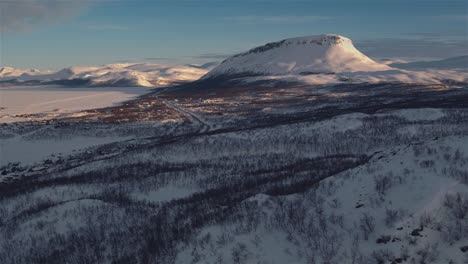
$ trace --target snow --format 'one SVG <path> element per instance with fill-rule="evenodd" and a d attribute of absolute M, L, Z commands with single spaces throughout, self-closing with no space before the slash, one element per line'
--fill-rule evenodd
<path fill-rule="evenodd" d="M 314 36 L 293 38 L 268 44 L 252 49 L 247 52 L 235 55 L 227 59 L 201 78 L 203 79 L 220 78 L 235 78 L 239 76 L 257 76 L 242 79 L 245 83 L 261 80 L 270 80 L 297 81 L 312 84 L 359 83 L 397 82 L 412 83 L 440 84 L 447 80 L 451 80 L 459 82 L 468 82 L 468 69 L 467 65 L 468 55 L 435 62 L 413 63 L 406 63 L 400 60 L 386 60 L 379 62 L 373 61 L 354 47 L 350 39 L 337 35 L 326 34 Z"/>
<path fill-rule="evenodd" d="M 81 227 L 86 226 L 86 216 L 77 216 L 72 213 L 77 208 L 101 208 L 99 207 L 109 206 L 100 200 L 86 199 L 78 199 L 59 204 L 46 209 L 41 212 L 35 217 L 25 223 L 20 224 L 19 228 L 20 228 L 26 232 L 21 234 L 26 234 L 30 232 L 47 234 L 49 232 L 57 232 L 63 234 L 65 234 L 73 230 L 79 229 Z M 41 226 L 44 228 L 37 228 Z"/>
<path fill-rule="evenodd" d="M 11 78 L 15 78 L 22 75 L 28 75 L 32 76 L 37 75 L 49 74 L 52 72 L 50 71 L 42 71 L 35 69 L 22 70 L 13 68 L 11 67 L 1 67 L 0 70 L 0 80 L 10 79 Z"/>
<path fill-rule="evenodd" d="M 438 259 L 434 263 L 463 263 L 464 256 L 460 249 L 467 241 L 458 241 L 451 245 L 442 239 L 436 223 L 450 224 L 453 219 L 445 211 L 444 201 L 447 194 L 468 194 L 468 190 L 465 185 L 456 179 L 442 173 L 444 167 L 457 167 L 463 169 L 464 164 L 446 160 L 441 157 L 458 149 L 465 153 L 468 147 L 465 137 L 448 137 L 441 140 L 426 141 L 420 148 L 433 148 L 439 151 L 431 154 L 423 153 L 415 156 L 411 145 L 399 145 L 382 151 L 366 164 L 338 174 L 323 180 L 316 189 L 323 199 L 323 214 L 328 216 L 337 215 L 343 217 L 343 226 L 330 224 L 328 228 L 337 230 L 341 234 L 338 239 L 341 246 L 336 254 L 337 263 L 348 263 L 343 261 L 350 258 L 343 252 L 354 249 L 352 238 L 354 234 L 362 234 L 359 225 L 363 212 L 375 219 L 375 230 L 370 233 L 368 240 L 358 240 L 359 246 L 355 249 L 367 256 L 381 249 L 387 250 L 394 256 L 399 257 L 404 248 L 409 256 L 418 256 L 418 250 L 428 245 L 436 245 L 439 253 Z M 260 193 L 243 201 L 243 203 L 252 203 L 256 206 L 254 210 L 261 221 L 260 225 L 247 232 L 242 232 L 242 224 L 229 223 L 222 226 L 214 225 L 203 228 L 197 236 L 199 241 L 180 247 L 175 263 L 188 263 L 193 257 L 195 251 L 208 264 L 220 259 L 225 263 L 235 263 L 231 258 L 234 247 L 240 244 L 245 245 L 243 252 L 246 263 L 307 263 L 303 255 L 302 247 L 306 248 L 311 246 L 291 235 L 285 234 L 282 229 L 271 229 L 270 221 L 282 213 L 290 201 L 297 209 L 301 205 L 313 215 L 317 200 L 308 200 L 308 194 L 280 196 L 270 196 Z M 384 195 L 377 193 L 374 180 L 376 175 L 387 175 L 393 183 Z M 400 219 L 390 226 L 385 222 L 386 213 L 388 209 L 402 211 Z M 411 232 L 420 227 L 421 219 L 425 215 L 432 216 L 432 223 L 426 223 L 420 236 L 410 236 Z M 384 234 L 398 239 L 385 244 L 379 244 L 375 241 Z M 434 160 L 434 167 L 420 167 L 421 160 Z M 216 243 L 198 245 L 208 234 Z M 418 241 L 413 245 L 408 243 L 410 237 Z M 225 238 L 225 243 L 219 243 L 221 237 Z M 363 207 L 355 207 L 359 203 Z M 338 203 L 337 207 L 331 206 Z M 308 217 L 306 212 L 303 217 Z"/>
<path fill-rule="evenodd" d="M 329 131 L 337 131 L 344 132 L 348 130 L 352 130 L 360 128 L 363 124 L 362 119 L 369 116 L 369 115 L 361 113 L 354 113 L 348 114 L 340 115 L 331 119 L 320 122 L 315 123 L 314 125 L 310 126 L 310 129 L 316 130 Z"/>
<path fill-rule="evenodd" d="M 89 109 L 107 107 L 123 101 L 129 100 L 143 94 L 149 92 L 149 89 L 142 87 L 117 87 L 95 88 L 77 88 L 47 87 L 34 86 L 32 87 L 6 87 L 0 88 L 0 123 L 5 123 L 30 120 L 30 118 L 15 117 L 15 115 L 44 113 L 49 115 L 50 118 L 60 114 L 74 112 Z"/>
<path fill-rule="evenodd" d="M 343 72 L 332 74 L 295 75 L 291 74 L 268 76 L 260 76 L 245 78 L 241 81 L 245 83 L 260 81 L 274 81 L 301 82 L 307 84 L 326 84 L 355 83 L 372 83 L 393 82 L 408 83 L 431 84 L 442 84 L 447 80 L 462 82 L 468 82 L 468 69 L 446 70 L 436 70 L 432 69 L 423 71 L 414 71 L 398 69 L 391 69 L 393 70 L 366 72 Z"/>
<path fill-rule="evenodd" d="M 385 65 L 390 65 L 396 63 L 408 63 L 408 61 L 400 59 L 378 59 L 377 61 L 380 63 L 387 64 Z"/>
<path fill-rule="evenodd" d="M 224 61 L 202 78 L 212 78 L 221 75 L 232 75 L 245 73 L 249 73 L 255 75 L 274 75 L 316 73 L 352 72 L 361 71 L 382 71 L 392 69 L 386 65 L 378 63 L 370 59 L 355 48 L 350 39 L 341 36 L 328 34 L 315 36 L 301 37 L 288 39 L 278 42 L 266 44 L 265 46 L 255 48 L 247 52 L 232 56 Z"/>
<path fill-rule="evenodd" d="M 89 147 L 113 142 L 126 139 L 128 138 L 112 137 L 75 137 L 67 139 L 57 140 L 58 139 L 36 140 L 26 140 L 23 138 L 18 136 L 12 138 L 0 139 L 0 166 L 4 165 L 10 162 L 19 162 L 26 164 L 40 161 L 48 157 L 53 154 L 57 155 L 59 153 L 64 154 L 62 155 L 68 154 L 75 150 L 82 149 Z"/>
<path fill-rule="evenodd" d="M 196 65 L 192 66 L 174 66 L 162 64 L 138 63 L 129 63 L 125 64 L 111 64 L 95 67 L 71 67 L 60 70 L 56 72 L 49 71 L 43 72 L 33 72 L 14 69 L 9 67 L 0 68 L 0 81 L 16 80 L 21 82 L 28 81 L 41 81 L 39 82 L 70 80 L 89 80 L 89 86 L 142 86 L 149 87 L 162 86 L 183 81 L 192 81 L 197 79 L 207 72 L 212 66 L 201 67 Z"/>
<path fill-rule="evenodd" d="M 151 190 L 147 192 L 138 192 L 133 194 L 133 197 L 138 200 L 142 200 L 152 202 L 161 202 L 170 201 L 170 200 L 183 198 L 191 195 L 192 194 L 197 192 L 197 190 L 189 188 L 173 186 L 166 186 L 155 190 Z"/>
<path fill-rule="evenodd" d="M 439 119 L 445 116 L 445 115 L 442 109 L 432 108 L 419 108 L 417 109 L 405 109 L 388 112 L 387 114 L 382 114 L 385 115 L 391 115 L 400 117 L 405 119 L 409 121 L 416 121 L 435 120 Z"/>
<path fill-rule="evenodd" d="M 245 200 L 245 201 L 250 202 L 255 202 L 261 204 L 262 204 L 269 200 L 270 196 L 265 194 L 257 194 L 253 196 Z"/>
<path fill-rule="evenodd" d="M 453 57 L 441 60 L 433 61 L 426 61 L 410 62 L 404 63 L 406 62 L 394 62 L 389 65 L 392 67 L 403 69 L 468 69 L 468 55 L 463 56 Z"/>

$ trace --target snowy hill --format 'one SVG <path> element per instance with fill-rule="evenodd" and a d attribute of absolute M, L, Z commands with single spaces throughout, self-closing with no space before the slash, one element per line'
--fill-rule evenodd
<path fill-rule="evenodd" d="M 129 63 L 125 64 L 110 64 L 97 67 L 70 67 L 54 72 L 48 71 L 44 72 L 29 70 L 19 70 L 8 67 L 0 68 L 0 81 L 6 82 L 10 84 L 25 84 L 34 82 L 34 84 L 48 84 L 50 83 L 72 85 L 77 84 L 89 86 L 143 86 L 147 87 L 167 85 L 180 82 L 196 80 L 208 71 L 210 67 L 203 68 L 192 66 L 173 66 L 161 64 L 137 63 Z"/>
<path fill-rule="evenodd" d="M 50 71 L 42 71 L 35 69 L 22 70 L 13 68 L 11 67 L 0 67 L 0 80 L 2 79 L 11 78 L 15 78 L 19 76 L 26 75 L 31 75 L 29 76 L 45 74 L 50 73 Z"/>
<path fill-rule="evenodd" d="M 468 69 L 468 55 L 463 56 L 453 57 L 441 60 L 435 61 L 423 61 L 407 63 L 393 63 L 389 65 L 392 67 L 403 69 Z"/>
<path fill-rule="evenodd" d="M 392 69 L 384 64 L 378 63 L 370 59 L 355 48 L 350 39 L 337 35 L 326 34 L 322 35 L 286 39 L 281 41 L 267 44 L 263 46 L 257 47 L 247 52 L 235 55 L 225 60 L 221 64 L 202 78 L 211 78 L 229 75 L 240 76 L 299 74 L 329 73 L 344 72 L 371 71 L 380 71 Z"/>

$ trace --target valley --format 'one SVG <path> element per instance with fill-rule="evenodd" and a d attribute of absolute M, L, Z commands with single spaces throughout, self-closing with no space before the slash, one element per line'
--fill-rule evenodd
<path fill-rule="evenodd" d="M 154 91 L 116 106 L 83 111 L 78 115 L 48 121 L 4 124 L 1 129 L 2 139 L 14 138 L 33 143 L 48 140 L 72 142 L 74 138 L 93 138 L 93 147 L 76 143 L 76 150 L 66 153 L 44 153 L 43 158 L 32 162 L 14 161 L 1 167 L 0 186 L 2 249 L 0 255 L 7 263 L 32 262 L 62 263 L 71 258 L 86 262 L 161 263 L 272 263 L 324 261 L 335 264 L 351 257 L 355 263 L 409 263 L 424 258 L 444 262 L 463 263 L 466 254 L 462 251 L 468 234 L 465 208 L 468 203 L 466 164 L 467 160 L 467 87 L 463 85 L 423 85 L 394 83 L 315 86 L 267 82 L 248 86 L 238 84 L 220 89 L 189 84 Z M 194 97 L 193 89 L 200 91 Z"/>
<path fill-rule="evenodd" d="M 11 93 L 1 102 L 0 149 L 0 262 L 7 264 L 37 263 L 182 264 L 190 263 L 229 264 L 315 264 L 391 264 L 468 263 L 468 79 L 464 56 L 439 61 L 389 64 L 374 61 L 356 49 L 350 39 L 336 35 L 324 34 L 272 42 L 229 57 L 221 62 L 180 66 L 146 63 L 109 64 L 97 67 L 71 67 L 55 72 L 6 68 L 0 69 L 0 92 Z"/>

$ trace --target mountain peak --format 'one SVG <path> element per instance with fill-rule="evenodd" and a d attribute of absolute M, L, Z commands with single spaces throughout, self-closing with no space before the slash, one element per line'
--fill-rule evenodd
<path fill-rule="evenodd" d="M 259 53 L 278 48 L 285 47 L 292 45 L 309 45 L 328 46 L 348 44 L 352 44 L 351 40 L 347 38 L 338 35 L 330 34 L 321 34 L 323 35 L 306 36 L 286 39 L 279 41 L 265 44 L 265 45 L 254 48 L 246 52 L 235 55 L 232 57 L 239 57 L 244 56 L 255 53 Z"/>
<path fill-rule="evenodd" d="M 240 76 L 302 74 L 331 73 L 341 72 L 374 71 L 389 70 L 390 67 L 372 60 L 363 54 L 355 48 L 350 39 L 339 35 L 331 34 L 316 35 L 292 38 L 266 44 L 228 58 L 202 78 L 214 78 L 224 76 Z"/>

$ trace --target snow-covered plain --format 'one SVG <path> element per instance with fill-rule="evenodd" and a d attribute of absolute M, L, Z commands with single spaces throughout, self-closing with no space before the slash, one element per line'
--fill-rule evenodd
<path fill-rule="evenodd" d="M 81 88 L 31 86 L 29 87 L 0 87 L 0 123 L 4 123 L 53 118 L 65 113 L 77 112 L 77 111 L 111 106 L 149 92 L 150 90 L 145 87 L 111 87 Z M 38 116 L 27 116 L 32 114 L 42 114 Z"/>

